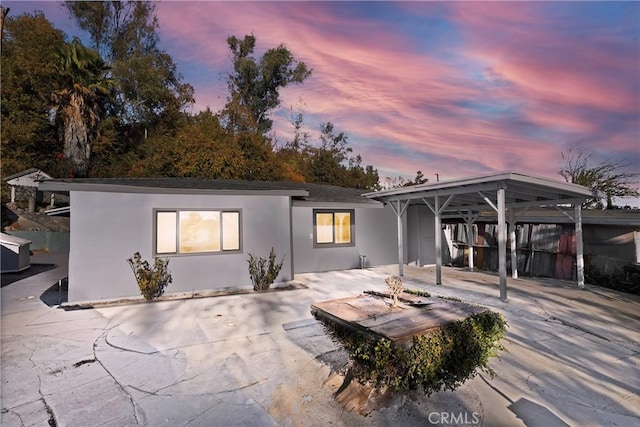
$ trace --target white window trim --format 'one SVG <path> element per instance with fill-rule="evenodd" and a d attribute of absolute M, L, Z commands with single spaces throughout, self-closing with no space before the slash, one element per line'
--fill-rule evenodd
<path fill-rule="evenodd" d="M 152 235 L 152 253 L 157 257 L 184 257 L 210 255 L 214 256 L 232 254 L 239 254 L 243 253 L 243 214 L 242 209 L 216 208 L 153 208 Z M 193 252 L 183 253 L 179 252 L 180 242 L 179 212 L 191 211 L 220 212 L 220 251 Z M 176 214 L 176 252 L 167 252 L 157 253 L 157 214 L 160 212 L 171 212 Z M 224 238 L 222 220 L 222 214 L 226 212 L 238 213 L 238 229 L 239 249 L 227 250 L 223 250 Z"/>

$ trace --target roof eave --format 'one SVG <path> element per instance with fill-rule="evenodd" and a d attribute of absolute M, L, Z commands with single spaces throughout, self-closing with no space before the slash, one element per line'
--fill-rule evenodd
<path fill-rule="evenodd" d="M 179 194 L 222 195 L 262 195 L 279 196 L 302 197 L 308 197 L 309 193 L 307 190 L 291 189 L 214 189 L 192 188 L 180 188 L 164 187 L 142 186 L 115 184 L 85 183 L 80 183 L 53 181 L 41 181 L 38 188 L 43 191 L 60 191 L 69 192 L 73 191 L 90 192 L 125 193 L 131 193 L 140 194 L 144 193 L 155 194 Z"/>

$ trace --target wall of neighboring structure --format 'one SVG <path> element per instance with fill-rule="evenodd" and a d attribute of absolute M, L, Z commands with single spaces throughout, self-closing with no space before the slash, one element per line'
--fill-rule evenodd
<path fill-rule="evenodd" d="M 620 268 L 626 264 L 639 262 L 640 256 L 636 242 L 638 231 L 638 227 L 614 225 L 616 226 L 610 226 L 587 224 L 583 226 L 583 232 L 584 252 L 586 256 L 590 256 L 593 263 L 604 272 L 609 272 Z"/>
<path fill-rule="evenodd" d="M 294 206 L 292 210 L 293 224 L 293 245 L 295 273 L 316 272 L 360 268 L 360 255 L 366 255 L 366 267 L 393 264 L 398 262 L 397 227 L 396 216 L 390 207 L 378 208 L 355 208 L 355 245 L 343 247 L 320 247 L 314 248 L 313 233 L 313 207 L 306 207 Z"/>
<path fill-rule="evenodd" d="M 50 252 L 69 252 L 70 232 L 39 231 L 17 231 L 7 231 L 6 233 L 32 241 L 31 248 L 33 250 L 44 250 Z"/>
<path fill-rule="evenodd" d="M 228 288 L 251 288 L 247 259 L 249 251 L 265 258 L 273 245 L 279 258 L 285 255 L 285 261 L 277 281 L 289 281 L 292 277 L 291 270 L 289 196 L 232 196 L 144 194 L 87 192 L 71 191 L 71 220 L 68 301 L 73 302 L 139 296 L 139 289 L 126 259 L 138 251 L 144 259 L 151 261 L 153 256 L 154 224 L 153 209 L 242 209 L 241 226 L 242 252 L 169 256 L 169 268 L 174 281 L 166 289 L 167 294 Z"/>
<path fill-rule="evenodd" d="M 419 266 L 430 265 L 436 263 L 435 239 L 435 219 L 433 213 L 428 209 L 426 205 L 415 205 L 409 207 L 407 211 L 407 218 L 408 240 L 407 244 L 408 250 L 407 264 Z M 446 240 L 443 236 L 442 240 L 443 256 L 443 263 L 451 262 Z"/>

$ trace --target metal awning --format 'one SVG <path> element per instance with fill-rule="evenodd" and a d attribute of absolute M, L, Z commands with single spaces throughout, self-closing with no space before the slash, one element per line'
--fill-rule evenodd
<path fill-rule="evenodd" d="M 574 215 L 566 214 L 575 222 L 577 247 L 578 287 L 584 287 L 584 268 L 582 234 L 581 206 L 587 199 L 601 197 L 598 193 L 583 186 L 516 172 L 505 172 L 423 184 L 364 194 L 365 197 L 387 203 L 392 207 L 398 217 L 398 240 L 399 274 L 403 275 L 404 248 L 402 239 L 403 217 L 409 205 L 425 204 L 435 216 L 435 229 L 440 230 L 442 217 L 461 217 L 467 225 L 467 232 L 471 235 L 471 227 L 482 211 L 491 209 L 497 212 L 500 286 L 500 299 L 507 300 L 506 263 L 507 214 L 512 234 L 511 241 L 512 261 L 515 261 L 515 226 L 518 210 L 522 211 L 531 207 L 552 206 L 574 206 Z M 441 233 L 435 232 L 436 258 L 436 283 L 441 285 Z M 473 270 L 473 254 L 470 250 L 469 266 Z M 517 278 L 517 267 L 513 267 L 513 275 Z"/>

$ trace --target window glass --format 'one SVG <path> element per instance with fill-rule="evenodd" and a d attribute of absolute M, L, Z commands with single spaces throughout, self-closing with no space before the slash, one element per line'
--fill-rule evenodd
<path fill-rule="evenodd" d="M 316 243 L 333 243 L 333 213 L 316 213 Z"/>
<path fill-rule="evenodd" d="M 220 212 L 216 211 L 179 211 L 179 249 L 180 253 L 208 252 L 220 251 Z"/>
<path fill-rule="evenodd" d="M 173 253 L 177 252 L 176 238 L 177 238 L 176 212 L 156 212 L 156 252 L 160 254 L 165 253 Z"/>
<path fill-rule="evenodd" d="M 335 236 L 335 243 L 351 243 L 351 216 L 349 212 L 337 212 L 334 214 Z"/>
<path fill-rule="evenodd" d="M 240 241 L 239 212 L 222 212 L 222 225 L 223 229 L 222 233 L 223 237 L 223 250 L 240 250 Z"/>

